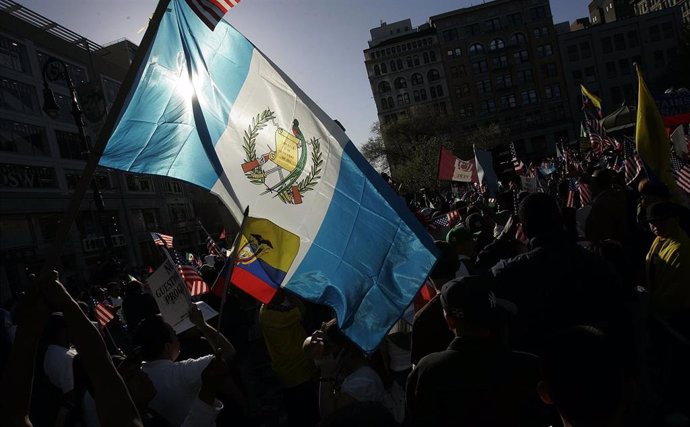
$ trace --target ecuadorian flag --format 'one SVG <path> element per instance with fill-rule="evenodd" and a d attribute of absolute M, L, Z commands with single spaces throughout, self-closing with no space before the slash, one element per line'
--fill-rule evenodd
<path fill-rule="evenodd" d="M 250 252 L 270 242 L 273 248 L 256 259 L 247 258 L 244 270 L 250 274 L 253 264 L 273 267 L 263 271 L 280 279 L 280 285 L 307 299 L 334 307 L 341 330 L 365 351 L 373 350 L 410 302 L 435 262 L 435 250 L 430 238 L 397 195 L 368 164 L 342 130 L 286 76 L 237 31 L 223 20 L 212 32 L 182 0 L 171 0 L 132 87 L 128 89 L 127 98 L 99 165 L 136 173 L 164 175 L 185 180 L 218 195 L 239 222 L 247 205 L 255 218 L 263 218 L 296 237 L 298 244 L 286 237 L 247 236 Z M 283 257 L 286 252 L 289 262 L 266 257 Z"/>

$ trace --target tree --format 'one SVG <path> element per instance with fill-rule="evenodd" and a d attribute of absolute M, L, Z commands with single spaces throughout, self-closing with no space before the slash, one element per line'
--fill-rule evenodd
<path fill-rule="evenodd" d="M 508 131 L 496 124 L 492 124 L 467 131 L 461 129 L 459 122 L 448 115 L 443 116 L 423 108 L 411 108 L 407 115 L 387 124 L 374 123 L 369 140 L 362 147 L 362 154 L 377 170 L 390 172 L 392 179 L 408 191 L 415 191 L 422 187 L 434 189 L 437 185 L 437 169 L 440 147 L 444 146 L 462 159 L 473 159 L 473 145 L 486 150 L 508 141 Z"/>

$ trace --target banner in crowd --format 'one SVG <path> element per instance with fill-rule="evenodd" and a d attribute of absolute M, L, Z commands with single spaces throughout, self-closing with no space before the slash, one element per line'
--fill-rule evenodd
<path fill-rule="evenodd" d="M 461 160 L 444 147 L 441 147 L 440 151 L 438 173 L 438 180 L 461 182 L 477 182 L 477 176 L 474 162 Z"/>
<path fill-rule="evenodd" d="M 389 185 L 375 172 L 340 128 L 283 73 L 251 43 L 225 21 L 220 21 L 213 32 L 193 14 L 184 0 L 171 0 L 133 86 L 127 90 L 127 99 L 99 165 L 136 173 L 165 175 L 190 182 L 217 194 L 238 221 L 247 205 L 253 213 L 300 237 L 299 249 L 286 270 L 282 286 L 308 300 L 333 307 L 344 333 L 366 351 L 373 350 L 411 301 L 434 264 L 436 251 L 429 236 Z"/>
<path fill-rule="evenodd" d="M 184 320 L 188 319 L 188 315 L 191 305 L 191 297 L 187 286 L 179 274 L 176 266 L 168 258 L 147 280 L 147 283 L 157 303 L 163 319 L 175 329 L 179 333 L 178 329 Z"/>
<path fill-rule="evenodd" d="M 490 196 L 495 197 L 498 193 L 498 178 L 494 170 L 492 153 L 489 151 L 474 148 L 478 180 L 480 184 L 485 186 Z"/>
<path fill-rule="evenodd" d="M 690 91 L 677 91 L 669 93 L 659 94 L 654 97 L 654 100 L 661 115 L 665 126 L 671 128 L 684 124 L 690 123 Z"/>

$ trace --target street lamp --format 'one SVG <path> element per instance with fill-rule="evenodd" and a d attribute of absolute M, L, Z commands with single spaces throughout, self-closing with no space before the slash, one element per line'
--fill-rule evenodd
<path fill-rule="evenodd" d="M 71 112 L 75 123 L 78 129 L 79 135 L 87 155 L 91 154 L 91 148 L 86 136 L 82 114 L 77 98 L 73 83 L 67 69 L 66 63 L 54 57 L 49 57 L 43 67 L 42 73 L 43 81 L 43 91 L 44 99 L 43 110 L 49 117 L 54 118 L 59 114 L 60 108 L 55 99 L 54 93 L 49 86 L 49 82 L 61 80 L 65 80 L 71 99 Z M 91 187 L 96 208 L 98 212 L 99 222 L 105 242 L 105 246 L 112 255 L 113 249 L 111 236 L 109 227 L 104 222 L 104 204 L 102 195 L 98 187 L 97 182 L 94 175 L 91 181 Z"/>

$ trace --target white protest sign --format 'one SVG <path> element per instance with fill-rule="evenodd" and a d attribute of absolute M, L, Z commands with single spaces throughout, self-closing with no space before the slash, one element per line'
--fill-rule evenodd
<path fill-rule="evenodd" d="M 146 280 L 157 303 L 163 319 L 177 331 L 178 325 L 188 318 L 188 313 L 191 306 L 191 297 L 186 285 L 180 276 L 175 265 L 169 260 L 167 260 Z"/>
<path fill-rule="evenodd" d="M 194 303 L 200 311 L 205 321 L 207 321 L 212 318 L 218 315 L 218 312 L 211 307 L 203 301 L 199 301 Z M 178 334 L 192 328 L 194 326 L 189 318 L 186 318 L 174 327 L 176 333 Z"/>

